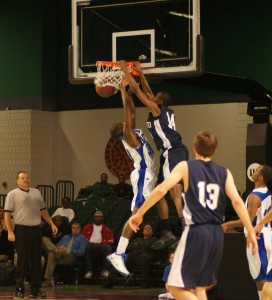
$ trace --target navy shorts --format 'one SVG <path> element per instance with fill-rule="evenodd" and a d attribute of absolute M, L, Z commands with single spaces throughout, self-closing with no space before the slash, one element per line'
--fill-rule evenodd
<path fill-rule="evenodd" d="M 177 147 L 168 149 L 163 152 L 160 157 L 160 166 L 157 183 L 161 183 L 171 172 L 176 165 L 180 162 L 183 161 L 188 160 L 189 156 L 188 150 L 185 145 L 184 145 Z"/>
<path fill-rule="evenodd" d="M 224 234 L 220 224 L 201 224 L 199 225 L 190 225 L 185 227 L 180 241 L 175 253 L 174 259 L 168 279 L 168 285 L 184 288 L 192 288 L 209 286 L 216 283 L 223 250 L 224 238 Z"/>

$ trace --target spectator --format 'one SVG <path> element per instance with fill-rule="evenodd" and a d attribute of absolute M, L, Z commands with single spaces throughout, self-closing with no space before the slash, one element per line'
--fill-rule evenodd
<path fill-rule="evenodd" d="M 172 265 L 172 264 L 174 257 L 174 252 L 170 252 L 169 255 L 168 260 L 169 258 L 169 264 L 166 266 L 164 271 L 162 280 L 165 282 L 165 293 L 160 294 L 158 297 L 160 299 L 174 299 L 174 298 L 169 291 L 168 284 L 167 285 L 168 278 Z"/>
<path fill-rule="evenodd" d="M 74 210 L 69 207 L 71 201 L 69 197 L 64 197 L 62 200 L 62 207 L 56 209 L 52 216 L 53 217 L 58 215 L 66 217 L 70 220 L 68 221 L 71 222 L 75 215 Z"/>
<path fill-rule="evenodd" d="M 3 229 L 3 226 L 0 222 L 0 261 L 3 262 L 14 263 L 14 244 L 8 240 L 8 231 Z"/>
<path fill-rule="evenodd" d="M 142 283 L 141 285 L 143 289 L 149 288 L 150 270 L 150 264 L 155 257 L 155 251 L 151 247 L 158 239 L 152 235 L 154 235 L 152 224 L 146 223 L 143 228 L 142 232 L 143 236 L 135 238 L 128 246 L 127 251 L 127 259 L 126 264 L 128 269 L 135 268 L 135 267 L 140 269 L 142 278 Z M 112 288 L 115 280 L 118 274 L 117 270 L 113 268 L 110 273 L 108 280 L 104 286 L 108 288 Z"/>
<path fill-rule="evenodd" d="M 64 265 L 68 265 L 76 261 L 78 257 L 83 257 L 85 253 L 87 245 L 87 241 L 85 237 L 80 233 L 81 229 L 80 223 L 74 222 L 71 227 L 72 234 L 63 236 L 54 248 L 48 252 L 47 266 L 44 277 L 45 277 L 45 281 L 43 282 L 42 286 L 47 287 L 51 286 L 51 279 L 52 279 L 56 264 Z"/>
<path fill-rule="evenodd" d="M 114 191 L 116 195 L 119 199 L 124 197 L 129 196 L 131 197 L 132 193 L 132 189 L 131 185 L 125 182 L 126 180 L 126 179 L 124 174 L 119 174 L 118 177 L 118 183 L 114 185 Z"/>
<path fill-rule="evenodd" d="M 55 247 L 55 246 L 61 239 L 64 235 L 69 235 L 71 232 L 71 226 L 69 225 L 69 221 L 67 217 L 59 216 L 61 215 L 57 215 L 52 218 L 52 220 L 58 229 L 58 230 L 57 234 L 53 234 L 52 229 L 49 227 L 44 228 L 42 242 L 43 242 L 43 246 L 46 253 Z"/>
<path fill-rule="evenodd" d="M 100 273 L 101 277 L 108 277 L 109 274 L 110 264 L 107 260 L 107 256 L 112 253 L 112 246 L 114 242 L 114 237 L 112 232 L 107 226 L 103 224 L 103 213 L 100 211 L 96 211 L 94 215 L 94 223 L 85 225 L 82 231 L 82 233 L 87 239 L 89 241 L 85 258 L 86 259 L 85 263 L 86 269 L 85 278 L 91 278 L 94 273 L 95 261 L 98 257 L 102 257 L 102 269 Z"/>
<path fill-rule="evenodd" d="M 4 214 L 4 208 L 2 207 L 0 207 L 0 224 L 2 225 L 2 229 L 7 231 L 7 228 L 4 216 L 5 212 Z M 11 220 L 12 224 L 12 226 L 14 226 L 13 224 L 13 220 Z"/>
<path fill-rule="evenodd" d="M 106 173 L 102 173 L 100 179 L 101 177 L 101 181 L 100 182 L 96 182 L 93 186 L 93 195 L 95 196 L 99 196 L 103 198 L 104 199 L 108 196 L 114 194 L 113 185 L 114 184 L 108 183 L 108 176 Z"/>

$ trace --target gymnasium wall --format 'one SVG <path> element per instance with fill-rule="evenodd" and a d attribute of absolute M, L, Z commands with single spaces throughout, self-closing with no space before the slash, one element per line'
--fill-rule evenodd
<path fill-rule="evenodd" d="M 118 180 L 113 177 L 107 169 L 104 158 L 104 150 L 110 137 L 109 129 L 114 122 L 123 120 L 123 112 L 120 108 L 110 110 L 87 110 L 56 112 L 51 112 L 28 110 L 0 111 L 0 168 L 1 172 L 0 183 L 7 181 L 9 187 L 5 189 L 0 185 L 0 193 L 5 193 L 16 186 L 15 177 L 18 170 L 25 169 L 30 173 L 33 186 L 41 184 L 55 185 L 58 180 L 72 180 L 75 184 L 76 194 L 80 188 L 98 181 L 102 172 L 108 172 L 110 182 L 114 183 Z M 243 192 L 245 188 L 245 163 L 246 129 L 247 124 L 251 122 L 251 118 L 245 114 L 246 104 L 235 104 L 201 105 L 174 106 L 176 116 L 177 130 L 182 133 L 184 143 L 189 146 L 190 158 L 194 158 L 191 146 L 193 137 L 197 131 L 205 129 L 215 132 L 219 140 L 219 150 L 215 156 L 214 161 L 227 167 L 233 172 L 238 189 Z M 147 108 L 138 108 L 136 112 L 137 126 L 146 130 Z M 156 151 L 157 166 L 159 161 L 158 151 Z M 147 132 L 151 144 L 155 148 L 152 140 Z"/>

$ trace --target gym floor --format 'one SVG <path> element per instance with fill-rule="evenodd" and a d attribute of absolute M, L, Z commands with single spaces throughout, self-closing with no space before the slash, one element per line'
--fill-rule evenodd
<path fill-rule="evenodd" d="M 117 286 L 112 289 L 101 288 L 101 285 L 59 285 L 55 285 L 57 286 L 42 289 L 45 291 L 48 299 L 70 299 L 68 300 L 77 299 L 100 300 L 113 300 L 117 299 L 126 300 L 157 300 L 160 293 L 161 293 L 162 289 L 161 287 L 157 288 L 142 289 L 138 287 L 132 286 Z M 0 286 L 0 300 L 7 299 L 13 299 L 14 293 L 14 286 Z M 29 292 L 29 288 L 30 287 L 26 286 L 25 299 L 28 298 Z"/>

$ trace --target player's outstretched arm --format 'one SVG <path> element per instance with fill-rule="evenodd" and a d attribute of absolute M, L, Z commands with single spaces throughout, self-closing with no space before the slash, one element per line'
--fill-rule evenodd
<path fill-rule="evenodd" d="M 142 222 L 144 214 L 153 206 L 174 186 L 183 179 L 184 174 L 188 173 L 188 171 L 187 162 L 183 161 L 178 164 L 172 171 L 168 177 L 160 184 L 156 187 L 138 210 L 129 220 L 129 224 L 131 228 L 136 233 L 139 229 L 139 227 Z"/>
<path fill-rule="evenodd" d="M 118 63 L 120 67 L 123 71 L 125 75 L 129 85 L 132 91 L 145 106 L 149 108 L 153 115 L 156 116 L 160 115 L 160 109 L 158 105 L 155 101 L 150 100 L 140 88 L 139 86 L 133 77 L 129 72 L 125 61 L 121 60 L 122 61 L 118 61 Z"/>
<path fill-rule="evenodd" d="M 140 79 L 143 92 L 144 92 L 149 99 L 151 99 L 155 97 L 146 78 L 140 66 L 140 64 L 139 62 L 135 62 L 135 69 L 139 72 L 140 76 Z"/>
<path fill-rule="evenodd" d="M 258 207 L 260 206 L 261 202 L 260 198 L 256 195 L 252 194 L 248 197 L 248 202 L 247 208 L 248 212 L 251 222 L 252 223 L 256 215 Z M 232 229 L 238 227 L 243 227 L 243 224 L 241 220 L 239 218 L 238 220 L 230 221 L 226 222 L 222 224 L 222 227 L 225 233 Z"/>
<path fill-rule="evenodd" d="M 131 96 L 131 94 L 128 94 L 126 90 L 126 86 L 127 84 L 126 79 L 123 79 L 123 80 L 120 86 L 120 89 L 122 100 L 124 111 L 124 115 L 125 121 L 123 131 L 124 140 L 128 143 L 131 147 L 136 148 L 141 144 L 133 131 L 135 124 L 135 109 Z"/>
<path fill-rule="evenodd" d="M 228 175 L 227 173 L 226 188 L 225 186 L 227 196 L 228 196 L 232 203 L 233 207 L 241 221 L 246 228 L 248 233 L 247 240 L 247 247 L 252 247 L 252 253 L 253 255 L 257 254 L 258 250 L 256 235 L 252 226 L 250 218 L 246 207 L 241 197 L 240 196 L 234 183 L 233 177 L 230 171 L 228 170 L 227 169 Z"/>
<path fill-rule="evenodd" d="M 259 223 L 258 222 L 254 228 L 255 231 L 258 235 L 259 236 L 261 232 L 264 225 L 272 221 L 272 210 L 270 210 L 262 220 L 261 218 L 261 221 Z"/>

